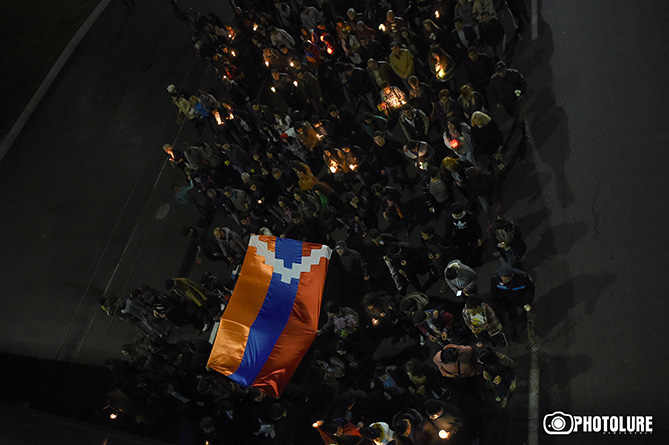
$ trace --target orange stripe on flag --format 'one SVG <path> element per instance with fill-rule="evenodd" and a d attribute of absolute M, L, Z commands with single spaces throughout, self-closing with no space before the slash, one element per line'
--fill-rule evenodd
<path fill-rule="evenodd" d="M 249 246 L 236 284 L 230 302 L 221 319 L 213 349 L 217 354 L 210 357 L 208 366 L 225 375 L 233 374 L 240 365 L 245 351 L 250 329 L 262 306 L 269 287 L 273 271 L 271 266 L 264 264 L 264 259 L 256 254 L 256 247 Z M 269 250 L 274 251 L 275 245 L 273 237 L 263 237 L 261 239 L 268 242 Z"/>

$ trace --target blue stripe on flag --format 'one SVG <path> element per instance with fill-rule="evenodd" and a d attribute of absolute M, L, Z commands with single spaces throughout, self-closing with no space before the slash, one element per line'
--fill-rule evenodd
<path fill-rule="evenodd" d="M 284 328 L 292 311 L 296 296 L 299 283 L 299 279 L 292 279 L 289 284 L 282 282 L 279 274 L 274 272 L 263 304 L 256 318 L 251 326 L 248 339 L 242 360 L 237 370 L 229 377 L 241 385 L 248 386 L 252 384 L 267 360 Z M 284 260 L 285 267 L 299 267 L 302 257 L 302 243 L 295 240 L 276 238 L 275 256 L 278 262 Z"/>

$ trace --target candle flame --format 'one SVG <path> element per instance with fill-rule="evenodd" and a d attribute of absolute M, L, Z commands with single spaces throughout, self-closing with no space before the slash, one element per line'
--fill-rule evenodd
<path fill-rule="evenodd" d="M 386 28 L 384 24 L 382 24 L 384 23 L 380 24 L 378 29 L 382 31 L 383 32 L 387 31 L 386 30 Z"/>
<path fill-rule="evenodd" d="M 275 87 L 272 86 L 270 89 L 273 93 L 276 93 L 276 91 Z"/>
<path fill-rule="evenodd" d="M 435 17 L 438 18 L 440 17 L 439 11 L 435 11 Z"/>

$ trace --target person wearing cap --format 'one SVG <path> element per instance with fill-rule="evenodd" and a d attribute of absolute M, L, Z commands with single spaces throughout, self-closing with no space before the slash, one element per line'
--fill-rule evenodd
<path fill-rule="evenodd" d="M 431 276 L 423 286 L 418 279 L 418 274 L 424 274 L 430 272 L 427 258 L 423 255 L 421 251 L 415 248 L 408 243 L 400 242 L 394 242 L 389 245 L 384 259 L 392 275 L 398 275 L 394 277 L 398 290 L 406 289 L 407 285 L 411 284 L 417 291 L 422 292 L 430 287 L 436 280 Z"/>
<path fill-rule="evenodd" d="M 346 241 L 342 240 L 338 240 L 335 245 L 335 250 L 339 256 L 340 262 L 348 274 L 357 277 L 361 277 L 366 281 L 370 280 L 367 263 L 361 254 L 357 251 L 347 247 Z"/>
<path fill-rule="evenodd" d="M 480 263 L 481 255 L 481 250 L 483 243 L 481 228 L 475 216 L 465 210 L 460 202 L 455 202 L 451 207 L 451 216 L 447 218 L 446 237 L 453 236 L 458 248 L 458 256 L 464 260 L 466 264 L 476 267 Z"/>
<path fill-rule="evenodd" d="M 406 182 L 407 176 L 403 165 L 402 146 L 399 142 L 389 136 L 389 133 L 378 130 L 375 133 L 373 138 L 375 145 L 373 152 L 378 160 L 381 167 L 381 174 L 387 176 L 389 186 L 395 186 L 399 181 Z"/>
<path fill-rule="evenodd" d="M 502 319 L 505 313 L 513 327 L 513 337 L 518 339 L 521 329 L 521 322 L 522 318 L 519 312 L 521 309 L 528 313 L 531 310 L 535 292 L 535 287 L 532 278 L 526 272 L 514 268 L 507 264 L 503 264 L 493 275 L 491 279 L 490 297 L 493 304 Z"/>
<path fill-rule="evenodd" d="M 491 76 L 489 84 L 492 97 L 492 103 L 496 102 L 498 108 L 503 108 L 514 120 L 514 128 L 520 126 L 523 138 L 527 138 L 525 119 L 521 103 L 522 97 L 525 93 L 527 88 L 527 83 L 523 75 L 517 70 L 508 68 L 503 61 L 498 61 L 495 66 L 496 73 Z"/>

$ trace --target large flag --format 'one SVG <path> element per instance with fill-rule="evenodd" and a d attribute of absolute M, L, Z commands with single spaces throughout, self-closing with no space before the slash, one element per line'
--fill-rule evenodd
<path fill-rule="evenodd" d="M 251 239 L 233 294 L 220 322 L 208 366 L 244 386 L 256 386 L 272 397 L 278 397 L 283 390 L 316 336 L 323 290 L 331 252 L 331 248 L 319 244 L 305 243 L 289 239 L 253 235 Z"/>

